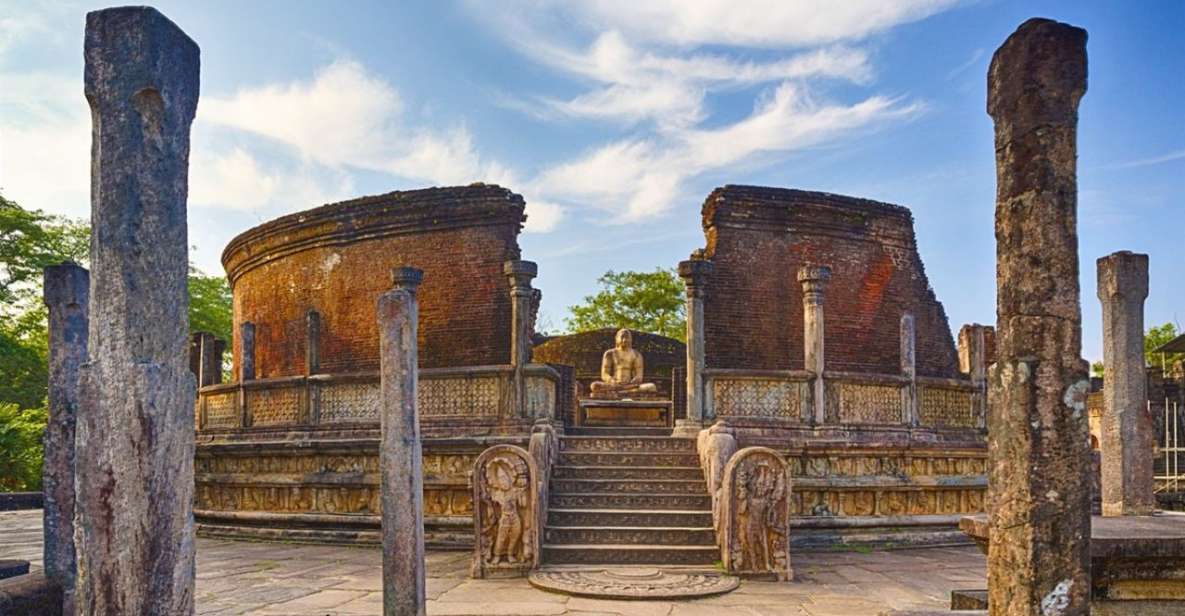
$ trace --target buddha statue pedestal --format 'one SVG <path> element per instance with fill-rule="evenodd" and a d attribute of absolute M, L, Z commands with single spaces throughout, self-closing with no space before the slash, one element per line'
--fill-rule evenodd
<path fill-rule="evenodd" d="M 596 427 L 673 427 L 673 402 L 665 400 L 634 400 L 582 399 L 578 404 L 577 424 L 581 426 Z"/>

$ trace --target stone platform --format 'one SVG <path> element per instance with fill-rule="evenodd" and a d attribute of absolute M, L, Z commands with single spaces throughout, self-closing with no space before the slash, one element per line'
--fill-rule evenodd
<path fill-rule="evenodd" d="M 578 414 L 577 422 L 579 426 L 602 427 L 618 426 L 639 427 L 673 427 L 673 402 L 658 400 L 630 400 L 584 399 L 578 402 Z"/>
<path fill-rule="evenodd" d="M 947 606 L 950 589 L 985 586 L 985 561 L 974 547 L 890 551 L 799 552 L 794 554 L 795 582 L 784 583 L 743 580 L 739 588 L 727 594 L 692 600 L 615 601 L 573 597 L 532 588 L 526 580 L 468 580 L 469 552 L 432 550 L 427 551 L 427 614 L 443 616 L 554 615 L 589 616 L 593 614 L 627 616 L 713 616 L 721 614 L 776 616 L 872 616 L 889 609 L 940 609 Z M 197 548 L 197 613 L 201 615 L 374 616 L 381 614 L 381 552 L 373 547 L 274 544 L 199 538 Z M 32 561 L 34 570 L 41 570 L 41 511 L 0 512 L 0 558 L 20 558 Z"/>

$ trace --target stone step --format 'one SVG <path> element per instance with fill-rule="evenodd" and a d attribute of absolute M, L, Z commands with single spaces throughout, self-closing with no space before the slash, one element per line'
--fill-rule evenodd
<path fill-rule="evenodd" d="M 713 527 L 677 527 L 597 526 L 554 527 L 550 526 L 544 528 L 544 545 L 594 544 L 599 545 L 609 544 L 632 545 L 692 545 L 713 546 L 715 541 L 715 533 Z"/>
<path fill-rule="evenodd" d="M 565 429 L 565 436 L 588 436 L 607 437 L 630 436 L 670 437 L 672 429 L 667 427 L 616 426 L 612 427 L 593 427 L 581 426 L 579 427 L 569 427 Z"/>
<path fill-rule="evenodd" d="M 707 495 L 706 484 L 702 478 L 692 480 L 676 479 L 564 479 L 553 478 L 550 483 L 550 491 L 554 494 L 587 493 L 648 494 L 684 494 Z"/>
<path fill-rule="evenodd" d="M 712 516 L 709 511 L 693 510 L 598 509 L 553 509 L 548 510 L 548 525 L 553 527 L 604 526 L 686 527 L 712 527 Z"/>
<path fill-rule="evenodd" d="M 560 465 L 553 467 L 552 474 L 553 479 L 614 479 L 618 480 L 663 479 L 703 480 L 703 473 L 699 467 L 666 467 L 662 466 L 650 467 L 620 466 L 576 466 Z"/>
<path fill-rule="evenodd" d="M 681 545 L 668 545 L 577 544 L 573 545 L 543 545 L 543 561 L 549 564 L 637 564 L 660 565 L 710 565 L 720 560 L 719 550 L 713 546 Z"/>
<path fill-rule="evenodd" d="M 569 466 L 604 466 L 669 467 L 699 468 L 698 456 L 694 453 L 656 453 L 634 452 L 630 453 L 561 451 L 559 457 L 559 464 Z"/>
<path fill-rule="evenodd" d="M 711 512 L 711 500 L 709 494 L 633 494 L 610 491 L 599 493 L 571 493 L 563 494 L 551 493 L 549 499 L 549 508 L 566 509 L 619 509 L 642 510 L 697 510 Z"/>
<path fill-rule="evenodd" d="M 616 452 L 625 453 L 636 452 L 659 453 L 695 453 L 696 441 L 691 439 L 651 436 L 613 436 L 565 436 L 560 439 L 560 451 Z"/>

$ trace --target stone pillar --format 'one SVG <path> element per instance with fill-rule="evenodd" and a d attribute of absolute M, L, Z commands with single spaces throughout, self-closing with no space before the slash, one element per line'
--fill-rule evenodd
<path fill-rule="evenodd" d="M 511 332 L 511 353 L 510 362 L 513 369 L 513 396 L 511 411 L 515 418 L 526 418 L 526 392 L 524 370 L 531 357 L 530 338 L 531 303 L 532 299 L 531 281 L 537 274 L 537 266 L 534 262 L 521 260 L 511 260 L 504 263 L 504 272 L 510 283 L 512 307 Z"/>
<path fill-rule="evenodd" d="M 905 399 L 903 407 L 905 411 L 904 423 L 911 426 L 917 426 L 919 422 L 919 407 L 916 367 L 916 330 L 914 316 L 909 313 L 904 313 L 900 320 L 900 366 L 902 376 L 909 379 L 909 384 L 905 389 L 903 395 Z"/>
<path fill-rule="evenodd" d="M 318 374 L 320 370 L 320 350 L 321 316 L 316 310 L 310 309 L 306 313 L 306 334 L 305 375 L 311 375 Z"/>
<path fill-rule="evenodd" d="M 43 469 L 43 525 L 44 541 L 43 548 L 45 575 L 62 588 L 64 601 L 63 614 L 73 614 L 73 590 L 75 586 L 76 566 L 74 539 L 75 487 L 75 430 L 79 400 L 79 371 L 87 358 L 89 275 L 87 270 L 71 262 L 44 268 L 44 301 L 48 309 L 49 362 L 48 403 L 49 418 L 46 430 Z"/>
<path fill-rule="evenodd" d="M 77 555 L 76 609 L 79 614 L 194 614 L 194 423 L 195 381 L 187 363 L 188 326 L 187 301 L 188 249 L 186 215 L 189 131 L 198 99 L 199 49 L 178 27 L 153 8 L 127 7 L 88 12 L 85 33 L 85 94 L 92 110 L 91 267 L 87 365 L 82 366 L 76 442 L 76 484 L 75 544 Z"/>
<path fill-rule="evenodd" d="M 240 325 L 240 347 L 239 370 L 239 381 L 243 382 L 256 379 L 255 346 L 255 337 L 256 329 L 254 324 L 250 322 L 245 322 Z"/>
<path fill-rule="evenodd" d="M 221 381 L 222 359 L 220 350 L 222 346 L 214 334 L 207 332 L 195 332 L 191 334 L 190 355 L 190 367 L 197 381 L 198 387 L 216 384 Z"/>
<path fill-rule="evenodd" d="M 1077 234 L 1076 139 L 1077 105 L 1086 88 L 1086 31 L 1050 20 L 1032 19 L 1024 23 L 995 53 L 988 74 L 988 111 L 994 121 L 997 168 L 997 202 L 995 220 L 997 247 L 997 360 L 990 373 L 988 426 L 990 539 L 988 558 L 989 605 L 992 615 L 1080 615 L 1089 613 L 1090 582 L 1090 453 L 1086 396 L 1089 389 L 1086 364 L 1081 358 L 1081 324 Z"/>
<path fill-rule="evenodd" d="M 987 332 L 993 328 L 977 324 L 965 324 L 960 330 L 958 339 L 960 366 L 960 371 L 967 374 L 973 386 L 972 401 L 973 410 L 976 420 L 976 426 L 980 428 L 986 428 L 987 402 L 986 390 L 987 384 Z"/>
<path fill-rule="evenodd" d="M 422 270 L 403 266 L 393 272 L 394 288 L 379 297 L 377 307 L 380 341 L 381 390 L 380 394 L 381 442 L 380 446 L 382 535 L 383 539 L 383 616 L 421 616 L 425 614 L 425 583 L 422 469 L 422 455 L 417 407 L 418 351 L 418 310 L 416 293 L 423 276 Z"/>
<path fill-rule="evenodd" d="M 1101 469 L 1102 514 L 1106 516 L 1147 515 L 1155 510 L 1153 467 L 1154 436 L 1151 417 L 1148 411 L 1144 355 L 1144 302 L 1148 293 L 1148 255 L 1120 251 L 1097 260 L 1098 296 L 1102 304 L 1104 364 L 1106 368 L 1100 449 L 1102 454 Z"/>
<path fill-rule="evenodd" d="M 797 279 L 803 286 L 804 348 L 804 369 L 814 373 L 812 398 L 813 402 L 813 420 L 815 424 L 824 424 L 826 415 L 825 390 L 823 376 L 825 366 L 824 349 L 824 300 L 825 288 L 831 277 L 831 267 L 819 265 L 804 265 L 798 270 Z"/>
<path fill-rule="evenodd" d="M 707 280 L 715 267 L 711 260 L 693 258 L 679 263 L 678 272 L 685 284 L 686 298 L 686 419 L 677 422 L 674 432 L 675 436 L 696 437 L 706 421 L 704 382 L 703 372 L 705 367 L 704 299 Z"/>

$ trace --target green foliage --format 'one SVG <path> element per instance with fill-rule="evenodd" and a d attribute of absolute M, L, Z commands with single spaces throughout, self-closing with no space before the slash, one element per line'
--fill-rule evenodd
<path fill-rule="evenodd" d="M 1144 347 L 1147 365 L 1152 366 L 1161 366 L 1161 354 L 1152 351 L 1158 347 L 1170 341 L 1181 333 L 1174 323 L 1169 322 L 1158 326 L 1153 326 L 1147 331 L 1144 341 Z M 1170 365 L 1174 362 L 1183 358 L 1182 354 L 1165 353 L 1164 358 L 1165 365 Z"/>
<path fill-rule="evenodd" d="M 47 214 L 39 210 L 27 210 L 0 195 L 0 308 L 5 316 L 11 315 L 13 310 L 29 309 L 31 303 L 39 303 L 40 285 L 43 267 L 67 261 L 86 262 L 89 250 L 89 227 L 84 222 Z"/>
<path fill-rule="evenodd" d="M 188 279 L 189 297 L 189 327 L 191 332 L 200 331 L 209 332 L 230 343 L 232 334 L 232 294 L 225 276 L 207 275 L 191 266 Z"/>
<path fill-rule="evenodd" d="M 684 287 L 675 270 L 658 268 L 652 272 L 608 272 L 597 280 L 603 289 L 593 296 L 586 296 L 583 303 L 569 308 L 571 316 L 564 320 L 568 330 L 573 333 L 606 328 L 626 328 L 658 334 L 680 340 L 685 340 L 685 305 L 683 297 Z"/>
<path fill-rule="evenodd" d="M 34 491 L 40 489 L 43 452 L 42 436 L 47 422 L 47 414 L 44 408 L 21 409 L 17 405 L 9 403 L 0 403 L 0 491 Z"/>
<path fill-rule="evenodd" d="M 1102 378 L 1104 375 L 1104 365 L 1102 361 L 1096 361 L 1091 364 L 1091 376 Z"/>

